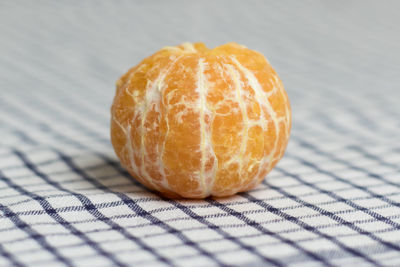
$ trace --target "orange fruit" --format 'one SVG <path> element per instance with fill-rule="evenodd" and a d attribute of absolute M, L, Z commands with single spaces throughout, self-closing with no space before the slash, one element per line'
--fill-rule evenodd
<path fill-rule="evenodd" d="M 115 98 L 111 110 L 111 140 L 116 153 L 122 164 L 134 178 L 150 189 L 158 191 L 169 197 L 204 198 L 208 196 L 227 196 L 253 188 L 261 182 L 267 174 L 283 156 L 289 137 L 291 125 L 291 111 L 287 95 L 276 73 L 262 54 L 235 43 L 230 43 L 211 49 L 200 43 L 185 43 L 175 47 L 165 47 L 131 69 L 118 80 Z"/>

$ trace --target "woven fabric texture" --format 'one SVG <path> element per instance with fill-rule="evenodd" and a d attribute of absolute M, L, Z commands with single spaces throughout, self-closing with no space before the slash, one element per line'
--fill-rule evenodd
<path fill-rule="evenodd" d="M 400 24 L 400 1 L 163 1 L 0 1 L 0 266 L 349 266 L 400 266 Z M 211 47 L 234 41 L 264 53 L 282 79 L 292 104 L 293 124 L 291 139 L 285 156 L 262 184 L 252 191 L 221 199 L 191 200 L 168 200 L 148 191 L 132 179 L 119 164 L 109 141 L 109 111 L 118 77 L 142 59 L 166 45 L 176 45 L 186 41 L 202 41 Z"/>

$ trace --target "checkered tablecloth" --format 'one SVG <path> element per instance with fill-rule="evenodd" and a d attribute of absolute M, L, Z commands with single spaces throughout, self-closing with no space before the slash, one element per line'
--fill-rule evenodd
<path fill-rule="evenodd" d="M 350 266 L 400 266 L 400 105 L 400 3 L 396 1 L 108 1 L 13 1 L 0 1 L 0 266 Z M 109 110 L 118 77 L 142 59 L 166 45 L 176 45 L 185 41 L 203 41 L 210 47 L 235 41 L 265 54 L 282 79 L 291 100 L 293 112 L 292 136 L 284 158 L 261 185 L 254 190 L 228 198 L 199 200 L 167 200 L 149 192 L 136 182 L 121 168 L 109 142 Z"/>

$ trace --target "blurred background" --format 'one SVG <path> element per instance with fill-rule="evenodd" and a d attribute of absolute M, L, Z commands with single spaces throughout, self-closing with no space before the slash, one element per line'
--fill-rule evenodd
<path fill-rule="evenodd" d="M 168 45 L 177 45 L 183 42 L 202 42 L 211 47 L 234 41 L 264 54 L 279 74 L 288 92 L 293 107 L 293 136 L 329 144 L 358 142 L 391 143 L 400 136 L 399 108 L 400 56 L 400 3 L 396 1 L 296 1 L 182 1 L 1 1 L 0 7 L 0 111 L 2 143 L 15 144 L 19 142 L 14 132 L 30 125 L 30 132 L 35 135 L 35 129 L 41 132 L 41 138 L 47 139 L 41 128 L 41 112 L 52 116 L 52 120 L 67 128 L 72 126 L 62 124 L 69 118 L 86 125 L 102 139 L 108 140 L 109 109 L 114 93 L 116 80 L 126 71 L 145 57 Z M 67 103 L 70 108 L 62 114 L 60 110 L 60 103 Z M 28 112 L 32 118 L 22 115 L 22 111 Z"/>

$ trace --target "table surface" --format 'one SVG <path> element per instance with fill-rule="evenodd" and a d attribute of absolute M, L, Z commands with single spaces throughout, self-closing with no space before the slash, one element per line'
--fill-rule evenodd
<path fill-rule="evenodd" d="M 400 262 L 400 40 L 400 1 L 180 1 L 0 1 L 0 266 L 211 266 L 234 265 L 242 266 L 287 265 L 295 266 L 370 265 L 399 266 Z M 109 112 L 117 78 L 140 60 L 167 45 L 176 45 L 186 41 L 202 41 L 211 47 L 234 41 L 265 54 L 282 79 L 292 104 L 293 114 L 292 136 L 284 158 L 261 185 L 252 191 L 224 199 L 190 200 L 164 200 L 135 183 L 120 166 L 109 142 Z"/>

